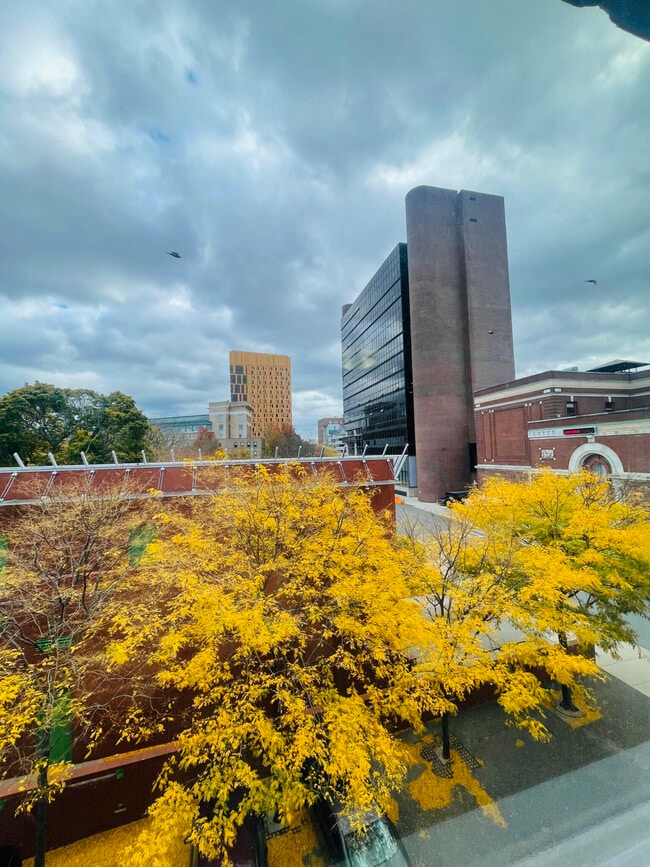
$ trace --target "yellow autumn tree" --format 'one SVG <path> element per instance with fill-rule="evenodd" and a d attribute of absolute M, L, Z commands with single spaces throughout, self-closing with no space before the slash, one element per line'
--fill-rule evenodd
<path fill-rule="evenodd" d="M 567 630 L 579 626 L 572 611 L 557 614 L 554 594 L 538 598 L 538 605 L 531 607 L 524 589 L 526 575 L 519 557 L 520 547 L 513 538 L 478 531 L 471 509 L 462 510 L 454 508 L 448 516 L 431 523 L 403 527 L 402 544 L 406 544 L 421 561 L 417 574 L 418 597 L 431 628 L 430 643 L 418 649 L 419 670 L 435 690 L 450 701 L 450 706 L 442 715 L 442 759 L 450 758 L 449 714 L 479 689 L 494 697 L 517 724 L 536 738 L 548 737 L 544 722 L 549 696 L 540 679 L 545 675 L 572 682 L 578 677 L 598 672 L 593 661 L 574 655 L 555 639 L 556 632 L 549 633 L 547 625 L 551 617 L 556 629 Z M 581 635 L 593 638 L 594 632 L 583 622 Z"/>
<path fill-rule="evenodd" d="M 162 793 L 152 810 L 153 828 L 129 856 L 131 864 L 146 863 L 154 850 L 163 850 L 171 834 L 184 833 L 205 855 L 222 857 L 247 813 L 271 811 L 288 820 L 318 795 L 334 795 L 350 808 L 368 809 L 373 804 L 386 805 L 390 791 L 401 781 L 406 765 L 395 727 L 420 726 L 424 711 L 438 713 L 449 704 L 432 690 L 412 662 L 413 647 L 428 644 L 430 629 L 408 581 L 418 572 L 410 550 L 395 547 L 392 527 L 373 513 L 368 492 L 359 487 L 341 488 L 334 478 L 290 465 L 234 477 L 220 493 L 160 513 L 158 540 L 148 548 L 149 570 L 142 573 L 142 605 L 132 604 L 126 616 L 116 617 L 110 653 L 115 665 L 141 654 L 149 655 L 161 686 L 187 694 L 191 702 L 190 717 L 179 737 L 179 754 L 162 775 Z M 157 588 L 163 604 L 153 614 L 151 588 Z"/>
<path fill-rule="evenodd" d="M 58 479 L 49 489 L 33 489 L 33 503 L 2 524 L 7 543 L 6 557 L 0 569 L 0 771 L 3 777 L 24 777 L 24 806 L 36 812 L 35 866 L 44 865 L 49 802 L 65 783 L 72 759 L 73 736 L 90 751 L 111 719 L 106 696 L 106 668 L 97 631 L 103 610 L 121 584 L 128 581 L 130 562 L 140 543 L 146 506 L 141 503 L 136 508 L 128 484 L 116 488 L 94 483 L 90 472 L 79 482 Z M 115 700 L 122 686 L 114 681 L 107 693 Z M 132 694 L 134 687 L 131 681 L 125 694 Z"/>
<path fill-rule="evenodd" d="M 616 493 L 609 480 L 586 471 L 564 476 L 544 469 L 519 482 L 493 477 L 452 508 L 453 516 L 480 532 L 476 545 L 482 556 L 480 571 L 488 576 L 503 574 L 516 592 L 516 605 L 503 609 L 504 615 L 526 638 L 508 651 L 521 655 L 529 644 L 538 644 L 539 656 L 550 675 L 562 686 L 562 709 L 575 712 L 571 689 L 580 685 L 580 675 L 597 671 L 589 650 L 595 645 L 614 652 L 619 642 L 636 642 L 636 634 L 625 617 L 630 614 L 647 615 L 650 610 L 650 527 L 648 507 L 633 497 Z"/>

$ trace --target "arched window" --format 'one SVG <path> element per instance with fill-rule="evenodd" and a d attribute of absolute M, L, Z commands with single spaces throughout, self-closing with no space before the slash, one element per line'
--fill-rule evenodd
<path fill-rule="evenodd" d="M 598 476 L 602 476 L 611 475 L 612 469 L 607 460 L 601 455 L 592 453 L 587 455 L 582 461 L 581 466 Z"/>

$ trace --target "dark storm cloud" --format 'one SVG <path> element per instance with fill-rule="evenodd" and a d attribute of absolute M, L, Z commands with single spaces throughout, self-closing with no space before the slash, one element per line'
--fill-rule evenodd
<path fill-rule="evenodd" d="M 341 411 L 339 325 L 341 304 L 352 301 L 397 242 L 404 239 L 404 195 L 417 184 L 490 191 L 506 198 L 517 369 L 520 375 L 559 366 L 591 366 L 619 355 L 650 361 L 648 314 L 650 172 L 647 94 L 650 89 L 650 46 L 613 27 L 599 10 L 576 10 L 561 2 L 411 0 L 274 0 L 225 4 L 210 2 L 135 2 L 108 7 L 91 0 L 28 0 L 7 10 L 0 40 L 0 75 L 5 121 L 0 129 L 0 315 L 2 323 L 0 393 L 38 379 L 62 385 L 126 391 L 152 416 L 205 411 L 208 402 L 228 397 L 227 354 L 233 348 L 290 354 L 293 365 L 295 423 L 302 435 L 316 436 L 316 419 Z"/>

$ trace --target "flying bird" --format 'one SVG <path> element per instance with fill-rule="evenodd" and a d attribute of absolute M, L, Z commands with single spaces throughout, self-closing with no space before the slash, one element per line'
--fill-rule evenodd
<path fill-rule="evenodd" d="M 494 335 L 494 330 L 488 330 L 487 333 L 492 335 L 493 333 Z"/>
<path fill-rule="evenodd" d="M 180 254 L 178 252 L 174 251 L 166 251 L 168 255 L 178 259 L 182 258 Z"/>
<path fill-rule="evenodd" d="M 593 285 L 597 285 L 597 280 L 595 279 L 590 279 L 583 281 L 587 283 L 592 283 Z"/>

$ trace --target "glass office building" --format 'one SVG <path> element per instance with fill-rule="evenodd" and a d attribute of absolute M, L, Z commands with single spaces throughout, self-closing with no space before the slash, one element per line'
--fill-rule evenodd
<path fill-rule="evenodd" d="M 412 459 L 415 454 L 412 375 L 410 342 L 407 244 L 399 243 L 354 302 L 344 306 L 341 325 L 345 442 L 349 454 L 378 454 L 387 449 L 388 453 L 400 453 L 407 444 Z M 416 487 L 415 461 L 410 459 L 405 466 L 402 482 L 410 487 Z"/>
<path fill-rule="evenodd" d="M 153 418 L 148 418 L 150 425 L 158 427 L 166 433 L 175 435 L 177 443 L 188 443 L 195 439 L 202 427 L 211 432 L 212 428 L 211 420 L 208 414 L 195 415 Z"/>

